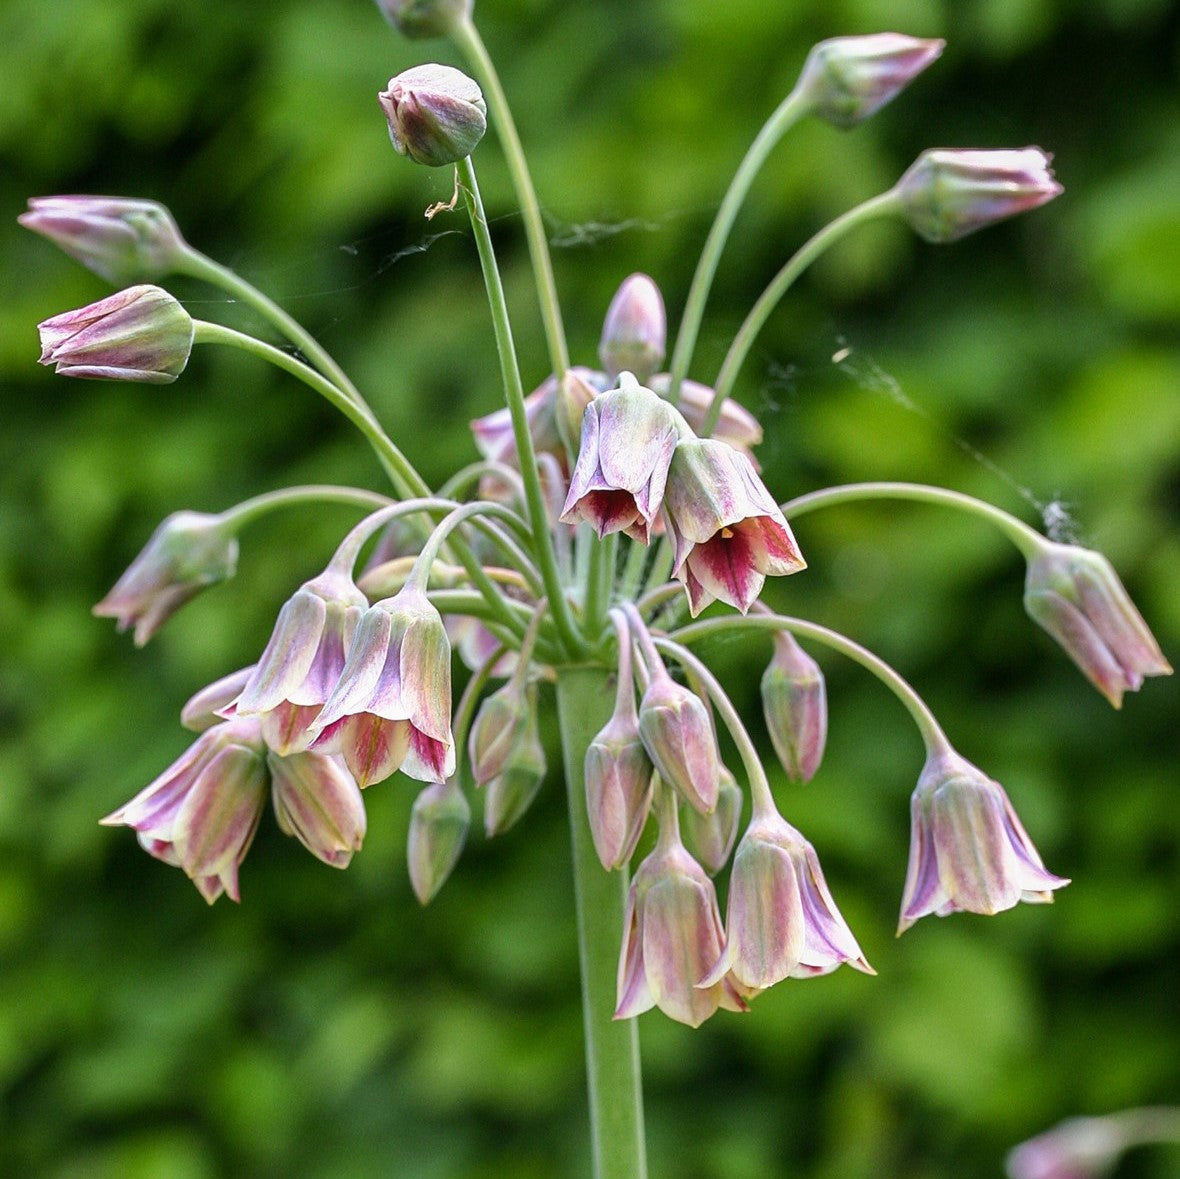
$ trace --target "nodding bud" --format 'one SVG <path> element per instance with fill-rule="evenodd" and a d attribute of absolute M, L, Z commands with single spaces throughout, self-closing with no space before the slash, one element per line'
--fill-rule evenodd
<path fill-rule="evenodd" d="M 719 769 L 719 787 L 717 804 L 712 814 L 702 815 L 690 806 L 680 813 L 681 834 L 687 850 L 714 877 L 727 863 L 734 846 L 739 828 L 744 795 L 731 772 L 723 764 Z"/>
<path fill-rule="evenodd" d="M 604 368 L 612 379 L 625 371 L 632 372 L 640 383 L 645 383 L 658 368 L 664 359 L 666 346 L 666 315 L 663 298 L 655 282 L 645 274 L 635 273 L 624 280 L 613 298 L 606 315 L 599 347 L 599 357 Z"/>
<path fill-rule="evenodd" d="M 517 823 L 527 810 L 536 796 L 546 774 L 547 766 L 544 750 L 539 737 L 535 687 L 530 686 L 526 693 L 525 725 L 510 749 L 502 771 L 487 783 L 485 789 L 484 820 L 485 832 L 490 837 L 504 833 Z"/>
<path fill-rule="evenodd" d="M 178 269 L 189 249 L 169 211 L 162 205 L 152 201 L 116 197 L 65 195 L 30 199 L 29 211 L 17 217 L 20 224 L 52 241 L 67 254 L 112 284 L 119 285 L 160 278 Z"/>
<path fill-rule="evenodd" d="M 421 904 L 427 905 L 449 877 L 461 854 L 470 824 L 471 807 L 454 777 L 446 781 L 429 785 L 419 793 L 412 807 L 407 847 L 407 866 L 412 887 Z"/>
<path fill-rule="evenodd" d="M 810 113 L 840 128 L 849 128 L 869 117 L 899 94 L 915 77 L 940 56 L 945 44 L 943 40 L 925 40 L 894 33 L 832 38 L 813 46 L 806 60 L 795 90 L 808 101 Z"/>
<path fill-rule="evenodd" d="M 366 830 L 366 816 L 360 788 L 340 757 L 307 751 L 283 756 L 272 751 L 266 756 L 272 784 L 272 799 L 278 826 L 285 834 L 294 836 L 309 851 L 324 863 L 342 869 L 348 866 L 354 852 L 360 850 Z"/>
<path fill-rule="evenodd" d="M 451 30 L 472 15 L 473 0 L 378 0 L 378 6 L 389 21 L 408 39 L 423 39 L 448 35 Z"/>
<path fill-rule="evenodd" d="M 377 95 L 387 119 L 391 141 L 398 152 L 423 165 L 437 167 L 452 164 L 470 155 L 486 131 L 486 104 L 476 82 L 455 68 L 435 63 L 409 69 L 391 79 L 387 89 Z"/>
<path fill-rule="evenodd" d="M 511 681 L 484 699 L 476 715 L 469 734 L 468 751 L 474 780 L 479 787 L 485 785 L 504 771 L 514 747 L 524 739 L 529 725 L 530 703 L 525 693 L 515 680 Z"/>
<path fill-rule="evenodd" d="M 761 694 L 765 720 L 775 751 L 789 779 L 807 782 L 813 777 L 821 762 L 827 735 L 827 704 L 824 678 L 818 665 L 786 631 L 778 631 L 774 639 L 774 655 L 761 680 Z"/>
<path fill-rule="evenodd" d="M 934 149 L 923 152 L 893 188 L 906 219 L 918 235 L 934 244 L 954 241 L 991 224 L 1043 205 L 1064 191 L 1051 172 L 1051 157 L 1036 146 L 1017 150 L 978 150 Z"/>
<path fill-rule="evenodd" d="M 705 815 L 713 811 L 717 804 L 719 788 L 719 764 L 716 744 L 709 716 L 704 704 L 692 691 L 674 681 L 664 672 L 653 677 L 643 697 L 639 711 L 639 730 L 644 747 L 660 775 L 692 807 Z"/>

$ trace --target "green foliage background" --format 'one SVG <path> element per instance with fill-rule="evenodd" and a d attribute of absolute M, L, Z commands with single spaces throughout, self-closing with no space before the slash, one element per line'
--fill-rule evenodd
<path fill-rule="evenodd" d="M 237 356 L 202 349 L 178 384 L 164 389 L 66 382 L 36 367 L 36 321 L 107 294 L 102 283 L 14 224 L 26 196 L 74 191 L 149 196 L 169 205 L 191 241 L 271 291 L 338 354 L 432 483 L 474 455 L 465 423 L 498 403 L 493 345 L 471 239 L 459 215 L 423 222 L 425 205 L 449 195 L 450 175 L 413 168 L 391 152 L 374 94 L 394 72 L 425 59 L 456 60 L 445 44 L 401 42 L 366 0 L 60 1 L 39 5 L 0 4 L 0 381 L 0 1174 L 62 1177 L 544 1177 L 588 1174 L 575 949 L 561 790 L 556 779 L 510 837 L 473 841 L 453 881 L 422 911 L 405 882 L 403 847 L 412 785 L 400 777 L 371 790 L 368 844 L 346 874 L 333 874 L 265 823 L 243 871 L 244 904 L 206 907 L 188 881 L 95 820 L 136 792 L 187 745 L 176 711 L 193 690 L 256 657 L 281 601 L 320 566 L 351 515 L 339 508 L 274 517 L 246 534 L 239 577 L 189 605 L 142 653 L 88 613 L 164 515 L 180 507 L 215 511 L 257 491 L 298 481 L 381 482 L 370 456 L 308 391 Z M 713 296 L 695 376 L 710 378 L 741 315 L 787 254 L 821 223 L 892 182 L 925 145 L 1052 148 L 1067 195 L 1044 210 L 944 249 L 921 244 L 894 224 L 865 229 L 817 266 L 772 321 L 738 389 L 768 428 L 761 461 L 781 499 L 827 482 L 874 478 L 940 481 L 1036 519 L 1038 505 L 1065 502 L 1081 539 L 1109 554 L 1174 661 L 1179 650 L 1180 122 L 1177 12 L 1163 0 L 727 0 L 479 0 L 478 19 L 510 93 L 549 218 L 574 357 L 591 363 L 603 311 L 618 281 L 637 268 L 658 278 L 676 322 L 698 248 L 731 170 L 818 38 L 887 28 L 949 39 L 945 57 L 901 99 L 855 133 L 804 125 L 775 153 L 743 215 Z M 1005 783 L 1050 868 L 1075 879 L 1053 907 L 927 922 L 893 939 L 920 746 L 900 708 L 860 672 L 827 659 L 832 727 L 828 763 L 807 789 L 775 783 L 783 810 L 816 842 L 836 896 L 880 974 L 782 984 L 743 1018 L 721 1015 L 695 1033 L 651 1014 L 642 1019 L 653 1175 L 662 1179 L 996 1176 L 1008 1146 L 1064 1116 L 1180 1099 L 1175 682 L 1155 680 L 1116 715 L 1022 612 L 1020 559 L 982 524 L 907 504 L 834 510 L 799 523 L 810 571 L 770 590 L 771 602 L 849 631 L 895 663 L 925 694 L 962 751 Z M 546 375 L 520 225 L 492 136 L 477 153 L 528 380 Z M 753 710 L 766 644 L 752 640 L 710 652 L 740 706 Z M 173 286 L 198 315 L 257 329 L 250 315 L 193 284 Z M 1120 1175 L 1180 1176 L 1180 1154 L 1133 1157 Z"/>

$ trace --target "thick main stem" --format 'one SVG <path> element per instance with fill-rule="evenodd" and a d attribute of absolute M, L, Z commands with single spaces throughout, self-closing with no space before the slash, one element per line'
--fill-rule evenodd
<path fill-rule="evenodd" d="M 609 719 L 614 698 L 606 669 L 594 667 L 565 667 L 557 672 L 557 699 L 571 828 L 576 910 L 582 983 L 583 1015 L 595 1179 L 645 1179 L 647 1172 L 638 1034 L 635 1020 L 614 1021 L 612 1016 L 616 1003 L 616 967 L 623 926 L 628 881 L 626 871 L 607 872 L 598 860 L 589 826 L 584 786 L 584 760 L 589 743 Z"/>

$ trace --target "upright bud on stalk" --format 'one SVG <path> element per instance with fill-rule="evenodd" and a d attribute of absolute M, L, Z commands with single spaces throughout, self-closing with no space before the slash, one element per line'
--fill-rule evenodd
<path fill-rule="evenodd" d="M 378 0 L 378 6 L 390 22 L 408 39 L 423 39 L 447 35 L 454 27 L 471 15 L 473 7 L 473 0 Z"/>
<path fill-rule="evenodd" d="M 426 905 L 434 897 L 450 875 L 462 851 L 470 824 L 471 807 L 454 777 L 446 781 L 429 785 L 419 793 L 412 807 L 407 848 L 407 864 L 412 888 L 421 904 Z"/>
<path fill-rule="evenodd" d="M 662 296 L 654 281 L 645 274 L 635 273 L 625 279 L 613 298 L 605 318 L 599 349 L 600 362 L 612 380 L 625 371 L 631 372 L 641 384 L 646 383 L 664 360 L 666 345 L 666 314 Z"/>
<path fill-rule="evenodd" d="M 1027 611 L 1059 644 L 1114 707 L 1120 708 L 1124 691 L 1138 691 L 1145 677 L 1171 674 L 1172 669 L 1108 560 L 1100 553 L 1077 546 L 1044 540 L 1028 566 L 1024 602 Z"/>
<path fill-rule="evenodd" d="M 924 152 L 894 186 L 904 214 L 913 229 L 926 240 L 937 244 L 954 241 L 993 223 L 1043 205 L 1064 191 L 1051 172 L 1049 156 L 1038 148 L 1030 147 L 1020 150 L 975 150 L 935 149 Z"/>
<path fill-rule="evenodd" d="M 390 80 L 387 90 L 379 93 L 378 97 L 387 118 L 392 144 L 398 152 L 423 165 L 437 167 L 454 163 L 470 155 L 486 131 L 486 106 L 479 86 L 459 70 L 443 65 L 429 64 L 409 69 Z"/>
<path fill-rule="evenodd" d="M 789 779 L 807 782 L 813 777 L 822 759 L 827 733 L 827 704 L 824 678 L 818 665 L 786 631 L 777 631 L 774 637 L 775 653 L 761 680 L 761 694 L 765 720 L 775 751 Z"/>
<path fill-rule="evenodd" d="M 925 40 L 894 33 L 835 38 L 823 41 L 812 48 L 804 65 L 796 90 L 806 99 L 812 114 L 841 128 L 849 128 L 869 117 L 891 100 L 940 55 L 945 45 L 943 40 Z"/>
<path fill-rule="evenodd" d="M 704 814 L 711 813 L 717 804 L 719 789 L 719 761 L 713 730 L 705 706 L 693 692 L 674 681 L 663 669 L 654 674 L 644 695 L 639 710 L 639 730 L 644 747 L 663 780 L 675 789 L 690 806 Z"/>
<path fill-rule="evenodd" d="M 57 374 L 88 379 L 123 380 L 156 384 L 173 383 L 186 366 L 193 345 L 194 327 L 191 317 L 175 298 L 157 286 L 143 285 L 126 289 L 85 307 L 55 316 L 38 325 L 43 350 L 38 362 L 54 366 Z"/>
<path fill-rule="evenodd" d="M 719 786 L 717 804 L 712 813 L 703 815 L 691 807 L 685 809 L 680 816 L 683 839 L 687 850 L 714 876 L 726 865 L 733 849 L 740 823 L 743 795 L 733 774 L 722 764 L 719 768 Z"/>
<path fill-rule="evenodd" d="M 76 260 L 115 286 L 161 278 L 179 267 L 189 249 L 169 211 L 154 201 L 102 196 L 66 195 L 30 199 L 28 211 L 17 218 L 21 224 L 47 238 Z"/>
<path fill-rule="evenodd" d="M 120 632 L 134 625 L 134 642 L 142 647 L 168 618 L 203 589 L 234 574 L 238 555 L 238 543 L 229 524 L 219 515 L 182 511 L 169 516 L 160 524 L 143 549 L 110 591 L 93 609 L 95 616 L 116 618 Z"/>

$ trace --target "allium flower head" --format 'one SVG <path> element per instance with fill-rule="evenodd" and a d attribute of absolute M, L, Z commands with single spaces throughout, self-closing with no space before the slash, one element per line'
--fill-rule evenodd
<path fill-rule="evenodd" d="M 609 378 L 614 379 L 624 371 L 632 373 L 640 383 L 646 382 L 664 360 L 666 345 L 666 314 L 663 299 L 658 287 L 650 277 L 636 272 L 624 280 L 613 298 L 606 315 L 599 347 L 599 358 Z"/>
<path fill-rule="evenodd" d="M 47 238 L 80 263 L 114 285 L 141 282 L 160 278 L 176 270 L 189 249 L 168 209 L 153 201 L 101 196 L 64 195 L 30 199 L 28 211 L 17 218 L 21 224 Z"/>
<path fill-rule="evenodd" d="M 1044 540 L 1028 566 L 1024 600 L 1027 613 L 1052 636 L 1114 707 L 1120 708 L 1124 691 L 1138 691 L 1145 677 L 1171 674 L 1172 670 L 1147 625 L 1131 601 L 1116 572 L 1102 554 L 1077 546 Z"/>
<path fill-rule="evenodd" d="M 487 130 L 486 105 L 477 83 L 457 69 L 445 65 L 429 64 L 411 68 L 391 79 L 387 89 L 379 93 L 378 98 L 387 118 L 391 141 L 398 152 L 423 165 L 437 167 L 452 164 L 470 155 Z"/>
<path fill-rule="evenodd" d="M 142 647 L 169 617 L 206 587 L 233 576 L 238 558 L 238 543 L 229 524 L 223 516 L 184 511 L 169 516 L 158 526 L 143 549 L 105 597 L 92 608 L 95 616 L 116 618 L 120 633 L 133 625 L 135 645 Z"/>
<path fill-rule="evenodd" d="M 903 932 L 921 917 L 933 913 L 941 917 L 960 910 L 989 915 L 1014 907 L 1018 902 L 1051 903 L 1053 891 L 1070 882 L 1047 871 L 1001 786 L 949 749 L 930 755 L 911 798 L 911 843 L 898 932 Z"/>
<path fill-rule="evenodd" d="M 790 780 L 808 782 L 814 776 L 822 759 L 827 733 L 827 702 L 824 678 L 818 665 L 786 631 L 777 631 L 774 637 L 775 653 L 761 680 L 761 694 L 765 721 L 776 753 Z"/>
<path fill-rule="evenodd" d="M 172 383 L 186 367 L 194 340 L 193 320 L 177 300 L 159 287 L 143 285 L 128 288 L 90 305 L 52 317 L 38 325 L 42 347 L 40 363 L 54 366 L 57 374 L 88 379 L 122 380 L 156 384 Z"/>

